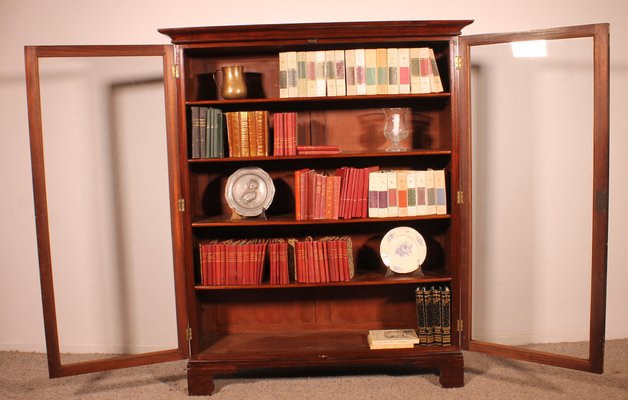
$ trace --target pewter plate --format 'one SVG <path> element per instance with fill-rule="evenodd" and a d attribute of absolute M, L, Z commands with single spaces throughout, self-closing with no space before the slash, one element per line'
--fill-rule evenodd
<path fill-rule="evenodd" d="M 255 167 L 237 169 L 228 179 L 225 191 L 225 195 L 228 205 L 238 214 L 245 217 L 251 217 L 258 216 L 264 212 L 270 205 L 273 199 L 275 192 L 275 188 L 272 180 L 268 174 L 262 169 Z"/>

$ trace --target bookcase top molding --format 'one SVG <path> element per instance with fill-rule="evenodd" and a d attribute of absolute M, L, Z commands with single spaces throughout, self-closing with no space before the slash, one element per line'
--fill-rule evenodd
<path fill-rule="evenodd" d="M 313 23 L 271 24 L 200 27 L 164 28 L 157 30 L 163 34 L 169 36 L 174 44 L 190 44 L 204 42 L 215 42 L 240 41 L 247 39 L 253 41 L 264 40 L 301 39 L 312 40 L 341 38 L 345 39 L 353 37 L 366 38 L 370 37 L 379 38 L 388 36 L 397 37 L 435 37 L 460 35 L 462 28 L 472 23 L 474 20 L 431 20 L 429 21 L 379 21 L 373 22 Z"/>

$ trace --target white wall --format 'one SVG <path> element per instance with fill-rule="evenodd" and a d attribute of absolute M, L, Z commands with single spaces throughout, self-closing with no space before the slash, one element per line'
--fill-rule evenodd
<path fill-rule="evenodd" d="M 23 46 L 49 44 L 152 44 L 169 42 L 156 29 L 166 27 L 301 22 L 422 19 L 474 19 L 475 23 L 464 30 L 465 34 L 512 31 L 601 22 L 611 23 L 611 168 L 607 339 L 628 337 L 628 297 L 623 293 L 628 284 L 628 269 L 624 268 L 628 250 L 623 241 L 628 235 L 628 187 L 624 174 L 628 169 L 628 158 L 622 157 L 628 150 L 628 114 L 625 110 L 628 99 L 628 27 L 625 23 L 628 12 L 628 4 L 623 0 L 603 0 L 592 2 L 585 0 L 531 0 L 511 3 L 482 0 L 471 1 L 453 0 L 440 4 L 431 1 L 417 0 L 400 0 L 392 7 L 381 7 L 381 2 L 320 0 L 307 12 L 295 10 L 291 2 L 270 0 L 262 4 L 258 1 L 243 0 L 236 6 L 221 7 L 218 2 L 190 1 L 177 3 L 153 0 L 96 2 L 63 0 L 52 2 L 29 0 L 4 0 L 0 5 L 0 45 L 3 51 L 0 67 L 0 118 L 3 127 L 0 136 L 0 175 L 3 189 L 0 204 L 0 350 L 45 351 L 38 274 L 36 241 L 34 221 L 23 65 Z"/>

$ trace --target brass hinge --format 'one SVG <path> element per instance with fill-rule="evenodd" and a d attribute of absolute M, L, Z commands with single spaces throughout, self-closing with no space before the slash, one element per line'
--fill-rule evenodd
<path fill-rule="evenodd" d="M 455 70 L 459 70 L 462 69 L 462 57 L 460 56 L 455 56 L 455 60 L 454 58 L 455 64 Z"/>
<path fill-rule="evenodd" d="M 187 327 L 186 330 L 186 339 L 188 342 L 192 340 L 192 329 L 189 327 Z"/>
<path fill-rule="evenodd" d="M 464 331 L 463 330 L 463 320 L 457 320 L 457 330 L 460 332 Z"/>
<path fill-rule="evenodd" d="M 180 65 L 176 64 L 172 66 L 172 77 L 175 78 L 179 78 L 180 76 L 180 71 L 179 66 Z"/>
<path fill-rule="evenodd" d="M 464 202 L 464 195 L 462 191 L 457 191 L 457 204 L 463 204 Z"/>
<path fill-rule="evenodd" d="M 185 200 L 183 198 L 179 198 L 181 199 L 178 199 L 178 211 L 181 212 L 185 212 Z"/>

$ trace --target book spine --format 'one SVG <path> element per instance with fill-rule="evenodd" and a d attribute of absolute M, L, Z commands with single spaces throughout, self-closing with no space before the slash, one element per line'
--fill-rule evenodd
<path fill-rule="evenodd" d="M 307 69 L 306 52 L 302 51 L 297 51 L 297 86 L 298 90 L 297 97 L 307 97 L 307 72 L 306 74 Z"/>
<path fill-rule="evenodd" d="M 396 171 L 397 179 L 397 187 L 398 209 L 398 216 L 403 217 L 408 216 L 407 186 L 407 178 L 406 171 Z"/>
<path fill-rule="evenodd" d="M 298 89 L 298 70 L 297 51 L 291 51 L 287 53 L 287 97 L 293 98 L 299 96 Z"/>
<path fill-rule="evenodd" d="M 238 111 L 239 117 L 239 129 L 240 137 L 239 135 L 240 145 L 240 153 L 241 157 L 246 157 L 250 156 L 249 137 L 248 111 Z"/>
<path fill-rule="evenodd" d="M 355 49 L 355 71 L 356 93 L 358 95 L 366 95 L 366 68 L 365 49 Z"/>
<path fill-rule="evenodd" d="M 398 56 L 398 52 L 397 48 L 388 48 L 387 51 L 388 78 L 388 94 L 399 94 L 399 71 Z"/>
<path fill-rule="evenodd" d="M 365 49 L 365 60 L 366 94 L 369 95 L 373 95 L 377 94 L 377 60 L 376 49 Z"/>
<path fill-rule="evenodd" d="M 339 152 L 340 150 L 339 146 L 335 145 L 299 145 L 295 147 L 298 152 L 302 151 L 335 151 Z"/>
<path fill-rule="evenodd" d="M 409 48 L 399 48 L 398 51 L 399 73 L 399 94 L 410 94 L 410 57 Z"/>
<path fill-rule="evenodd" d="M 445 170 L 435 170 L 434 173 L 435 197 L 436 207 L 436 215 L 443 215 L 447 214 L 446 188 L 445 175 Z"/>
<path fill-rule="evenodd" d="M 323 50 L 315 51 L 315 70 L 316 88 L 316 92 L 315 96 L 319 97 L 326 95 L 327 84 L 326 75 L 326 52 Z"/>
<path fill-rule="evenodd" d="M 420 72 L 419 53 L 419 48 L 410 48 L 410 88 L 412 94 L 421 94 Z"/>
<path fill-rule="evenodd" d="M 425 291 L 423 287 L 417 287 L 415 293 L 416 299 L 417 319 L 418 331 L 419 343 L 422 347 L 427 345 L 427 319 L 425 305 Z"/>
<path fill-rule="evenodd" d="M 287 114 L 286 127 L 287 125 L 285 153 L 288 155 L 296 155 L 297 135 L 297 126 L 298 128 L 297 113 L 295 112 L 291 112 Z"/>
<path fill-rule="evenodd" d="M 429 48 L 423 47 L 418 49 L 419 59 L 419 65 L 420 87 L 420 93 L 431 93 L 431 63 L 429 59 Z"/>
<path fill-rule="evenodd" d="M 387 177 L 388 202 L 388 217 L 395 217 L 399 216 L 398 212 L 397 191 L 397 184 L 396 171 L 390 171 L 386 173 Z"/>
<path fill-rule="evenodd" d="M 441 323 L 442 329 L 442 345 L 445 346 L 451 345 L 451 293 L 449 287 L 445 286 L 442 291 L 441 301 L 442 317 Z"/>
<path fill-rule="evenodd" d="M 282 135 L 283 137 L 283 113 L 274 113 L 273 116 L 273 156 L 284 156 L 283 151 L 284 149 Z"/>
<path fill-rule="evenodd" d="M 193 105 L 191 108 L 191 125 L 192 129 L 191 140 L 191 158 L 195 159 L 200 157 L 200 118 L 199 120 L 200 108 Z"/>
<path fill-rule="evenodd" d="M 216 117 L 215 110 L 211 107 L 206 107 L 205 112 L 207 120 L 207 124 L 205 127 L 205 157 L 210 158 L 216 158 Z"/>
<path fill-rule="evenodd" d="M 316 55 L 315 51 L 307 51 L 306 54 L 306 92 L 308 97 L 315 97 L 317 94 L 316 71 Z"/>
<path fill-rule="evenodd" d="M 378 202 L 379 196 L 377 180 L 378 176 L 378 172 L 369 172 L 368 199 L 368 218 L 379 218 L 379 204 Z"/>
<path fill-rule="evenodd" d="M 325 70 L 326 88 L 326 92 L 327 96 L 336 96 L 336 79 L 335 56 L 335 50 L 325 50 Z"/>
<path fill-rule="evenodd" d="M 407 192 L 408 212 L 408 216 L 417 216 L 416 191 L 416 172 L 411 170 L 408 171 L 406 171 L 407 183 Z"/>
<path fill-rule="evenodd" d="M 345 51 L 345 70 L 346 90 L 346 94 L 351 96 L 357 94 L 357 89 L 355 77 L 355 49 L 350 49 Z"/>
<path fill-rule="evenodd" d="M 206 148 L 207 142 L 207 107 L 199 107 L 199 152 L 200 150 L 199 158 L 206 158 L 207 156 Z"/>
<path fill-rule="evenodd" d="M 377 94 L 388 94 L 388 76 L 387 53 L 387 48 L 377 48 L 376 51 L 377 77 Z"/>
<path fill-rule="evenodd" d="M 334 55 L 335 70 L 336 84 L 336 96 L 345 96 L 346 94 L 345 61 L 345 54 L 343 50 L 335 50 Z"/>
<path fill-rule="evenodd" d="M 434 170 L 428 170 L 425 172 L 426 180 L 426 200 L 427 204 L 426 207 L 426 211 L 427 215 L 432 215 L 436 214 L 436 200 L 435 189 Z"/>
<path fill-rule="evenodd" d="M 279 55 L 279 98 L 285 98 L 289 97 L 288 94 L 288 57 L 287 52 L 280 52 Z"/>
<path fill-rule="evenodd" d="M 417 215 L 420 216 L 427 215 L 427 201 L 426 178 L 426 172 L 422 170 L 415 172 L 416 178 L 416 195 L 417 211 Z"/>
<path fill-rule="evenodd" d="M 432 48 L 429 48 L 429 55 L 431 67 L 431 86 L 432 92 L 436 92 L 439 93 L 444 91 L 441 78 L 440 76 L 438 67 L 434 52 Z"/>
<path fill-rule="evenodd" d="M 388 207 L 388 181 L 387 172 L 378 172 L 377 175 L 378 199 L 378 210 L 379 208 L 378 216 L 381 218 L 385 218 L 389 216 Z"/>

